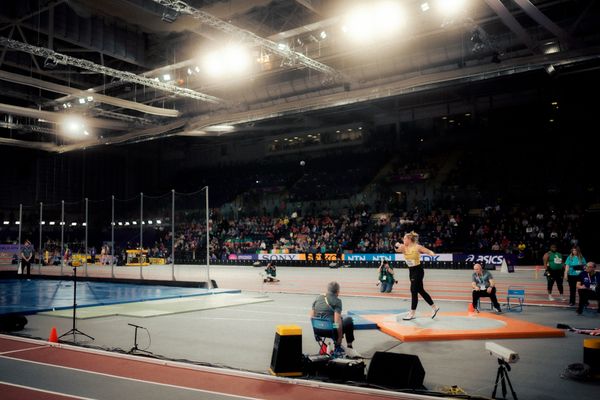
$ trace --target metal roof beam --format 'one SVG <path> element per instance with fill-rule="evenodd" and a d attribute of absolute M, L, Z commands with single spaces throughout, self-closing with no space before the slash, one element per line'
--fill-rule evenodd
<path fill-rule="evenodd" d="M 95 102 L 109 104 L 118 107 L 130 109 L 148 114 L 166 117 L 177 117 L 180 115 L 179 111 L 150 106 L 130 101 L 104 95 L 97 93 L 82 90 L 44 81 L 34 78 L 0 70 L 0 80 L 3 80 L 28 86 L 39 88 L 57 93 L 73 95 L 74 97 L 85 98 L 89 96 L 93 97 Z"/>
<path fill-rule="evenodd" d="M 25 52 L 34 55 L 39 56 L 56 64 L 69 65 L 94 72 L 115 77 L 125 81 L 139 84 L 172 93 L 180 96 L 213 103 L 221 103 L 221 99 L 189 89 L 180 87 L 153 79 L 140 76 L 130 72 L 121 71 L 93 63 L 93 62 L 65 55 L 46 48 L 38 47 L 0 36 L 0 44 L 12 49 Z"/>
<path fill-rule="evenodd" d="M 180 0 L 151 0 L 182 14 L 187 14 L 207 25 L 215 29 L 263 47 L 276 54 L 295 63 L 303 65 L 311 69 L 333 76 L 337 78 L 341 78 L 341 73 L 330 67 L 293 50 L 286 46 L 282 46 L 270 40 L 261 37 L 251 32 L 233 25 L 203 11 L 197 9 Z"/>

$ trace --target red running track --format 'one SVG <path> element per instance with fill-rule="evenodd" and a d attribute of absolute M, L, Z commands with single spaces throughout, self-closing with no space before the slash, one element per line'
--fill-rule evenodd
<path fill-rule="evenodd" d="M 261 399 L 286 400 L 302 399 L 321 400 L 330 400 L 337 397 L 346 400 L 388 399 L 428 399 L 433 397 L 338 385 L 313 381 L 288 379 L 239 371 L 235 371 L 150 359 L 28 339 L 0 335 L 0 359 L 31 362 L 32 366 L 48 366 L 111 377 L 150 384 L 157 384 L 179 389 L 188 389 L 229 396 Z M 0 396 L 1 400 L 16 399 L 82 399 L 86 397 L 69 394 L 68 381 L 64 393 L 25 386 L 5 381 L 0 377 Z M 122 397 L 127 397 L 125 392 Z"/>

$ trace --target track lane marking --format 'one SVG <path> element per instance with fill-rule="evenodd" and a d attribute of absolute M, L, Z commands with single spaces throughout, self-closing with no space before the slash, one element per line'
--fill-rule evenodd
<path fill-rule="evenodd" d="M 11 357 L 0 355 L 0 358 L 4 358 L 8 360 L 28 363 L 40 365 L 48 367 L 53 367 L 95 375 L 103 376 L 115 379 L 121 379 L 146 384 L 150 384 L 183 390 L 187 390 L 196 392 L 227 396 L 240 399 L 259 400 L 258 398 L 237 395 L 224 392 L 219 392 L 182 386 L 133 378 L 115 375 L 83 369 L 42 362 Z"/>
<path fill-rule="evenodd" d="M 44 389 L 22 385 L 4 381 L 0 381 L 0 384 L 3 385 L 15 387 L 43 393 L 52 394 L 57 396 L 68 397 L 75 399 L 88 400 L 95 400 L 97 399 L 91 398 L 78 396 Z"/>

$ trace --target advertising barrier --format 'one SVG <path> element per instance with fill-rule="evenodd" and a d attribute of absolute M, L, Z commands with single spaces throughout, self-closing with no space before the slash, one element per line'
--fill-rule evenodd
<path fill-rule="evenodd" d="M 453 256 L 453 262 L 466 262 L 481 263 L 487 265 L 500 266 L 504 260 L 508 264 L 506 265 L 512 266 L 516 265 L 517 256 L 513 254 L 494 254 L 484 253 L 480 254 L 474 253 L 454 253 Z"/>
<path fill-rule="evenodd" d="M 333 253 L 293 253 L 289 254 L 239 254 L 241 255 L 230 254 L 228 260 L 264 260 L 271 261 L 275 260 L 284 261 L 338 261 L 337 254 Z M 342 255 L 342 261 L 379 261 L 383 260 L 392 261 L 404 261 L 404 254 L 382 253 L 375 253 L 355 254 L 347 253 Z M 426 262 L 432 262 L 439 261 L 450 262 L 454 261 L 453 254 L 444 253 L 432 256 L 421 254 L 421 261 Z"/>
<path fill-rule="evenodd" d="M 379 261 L 383 260 L 392 261 L 400 261 L 404 263 L 405 259 L 403 254 L 388 254 L 384 253 L 374 254 L 364 253 L 366 254 L 343 254 L 343 261 Z M 433 256 L 422 254 L 420 256 L 422 262 L 445 261 L 453 261 L 453 254 L 442 253 L 444 254 L 437 254 Z"/>
<path fill-rule="evenodd" d="M 256 255 L 258 260 L 273 261 L 295 261 L 304 260 L 306 259 L 305 254 L 260 254 Z"/>
<path fill-rule="evenodd" d="M 14 260 L 18 260 L 19 256 L 19 245 L 6 244 L 2 244 L 0 247 L 0 264 L 12 264 Z"/>
<path fill-rule="evenodd" d="M 229 254 L 228 259 L 231 260 L 255 260 L 257 259 L 257 255 L 255 254 Z"/>
<path fill-rule="evenodd" d="M 442 268 L 457 267 L 460 262 L 460 268 L 471 268 L 472 263 L 480 263 L 491 269 L 499 268 L 505 260 L 509 270 L 514 270 L 518 256 L 511 254 L 467 253 L 440 253 L 432 256 L 424 254 L 420 255 L 421 262 L 438 266 L 442 263 Z M 335 253 L 293 253 L 289 254 L 230 254 L 228 260 L 267 261 L 293 262 L 295 261 L 320 262 L 330 262 L 339 261 Z M 342 255 L 342 262 L 355 263 L 378 263 L 382 260 L 397 262 L 405 262 L 404 254 L 390 253 L 346 253 Z"/>

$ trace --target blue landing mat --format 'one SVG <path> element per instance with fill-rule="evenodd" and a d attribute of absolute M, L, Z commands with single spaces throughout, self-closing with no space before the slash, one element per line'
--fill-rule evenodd
<path fill-rule="evenodd" d="M 361 315 L 386 314 L 398 314 L 405 313 L 409 310 L 405 309 L 387 309 L 385 310 L 349 310 L 348 315 L 352 317 L 354 322 L 354 326 L 355 330 L 362 330 L 379 329 L 376 323 L 368 320 L 361 317 Z"/>
<path fill-rule="evenodd" d="M 73 280 L 33 280 L 27 281 L 19 279 L 0 280 L 0 315 L 12 313 L 31 314 L 39 312 L 73 308 Z M 215 289 L 211 290 L 198 288 L 191 288 L 100 282 L 77 281 L 77 307 L 84 307 L 176 298 L 227 293 L 240 293 L 240 290 Z"/>

